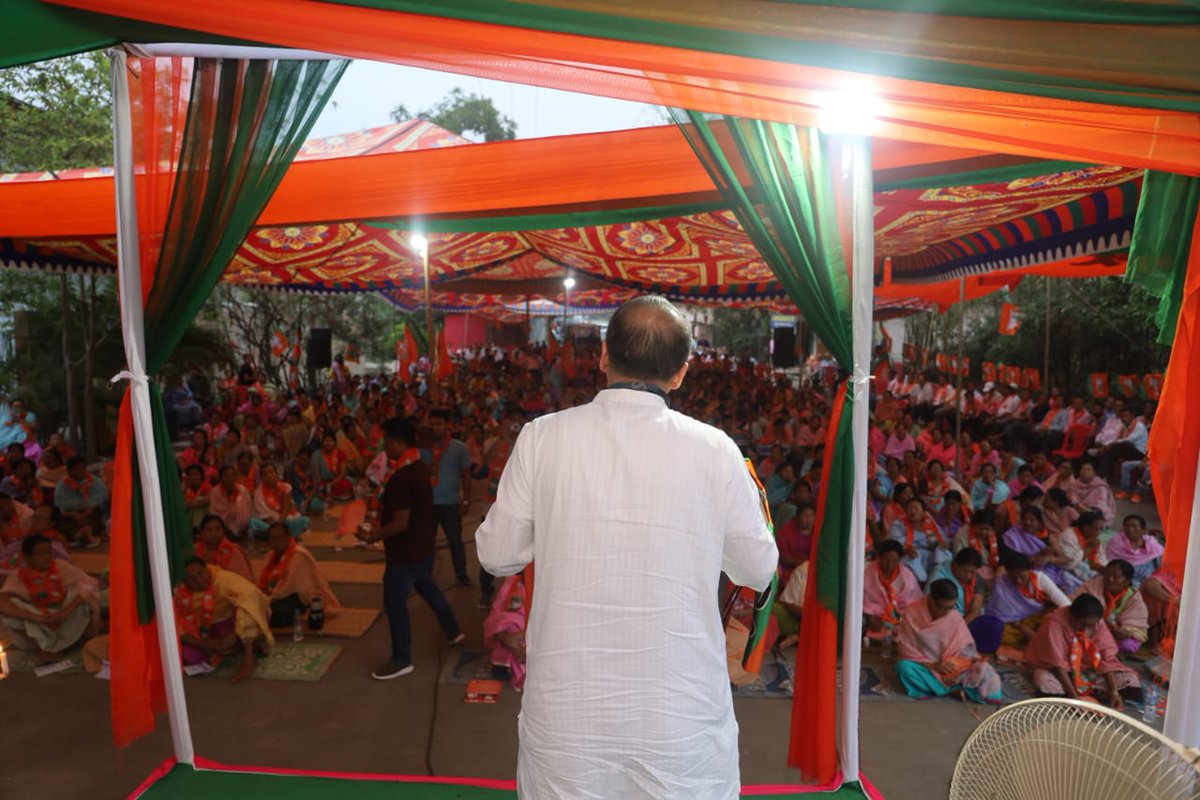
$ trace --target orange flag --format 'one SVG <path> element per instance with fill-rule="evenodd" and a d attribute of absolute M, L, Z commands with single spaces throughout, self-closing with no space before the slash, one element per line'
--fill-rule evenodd
<path fill-rule="evenodd" d="M 1022 373 L 1022 368 L 1015 366 L 1005 367 L 1005 383 L 1012 385 L 1020 385 Z"/>
<path fill-rule="evenodd" d="M 1123 397 L 1128 398 L 1132 398 L 1137 395 L 1140 382 L 1139 377 L 1135 374 L 1117 375 L 1117 387 Z"/>
<path fill-rule="evenodd" d="M 942 353 L 938 353 L 935 357 L 935 365 L 940 372 L 945 372 L 949 370 L 949 357 Z"/>
<path fill-rule="evenodd" d="M 271 350 L 273 355 L 277 357 L 283 356 L 289 350 L 289 344 L 286 335 L 281 331 L 275 331 L 271 338 Z"/>
<path fill-rule="evenodd" d="M 995 382 L 997 379 L 997 368 L 994 362 L 984 362 L 981 367 L 982 371 L 982 377 L 984 382 Z"/>
<path fill-rule="evenodd" d="M 1107 373 L 1093 373 L 1089 375 L 1089 385 L 1091 396 L 1095 398 L 1103 399 L 1109 397 L 1109 377 Z"/>
<path fill-rule="evenodd" d="M 958 374 L 965 378 L 970 376 L 971 358 L 964 356 L 960 361 Z"/>
<path fill-rule="evenodd" d="M 575 356 L 573 342 L 569 336 L 563 345 L 562 354 L 562 368 L 565 375 L 569 378 L 574 379 L 577 373 Z"/>
<path fill-rule="evenodd" d="M 1147 400 L 1157 401 L 1160 397 L 1163 380 L 1163 376 L 1160 372 L 1143 375 L 1143 387 L 1145 394 Z"/>
<path fill-rule="evenodd" d="M 1011 303 L 1004 303 L 1001 308 L 1001 312 L 999 326 L 999 333 L 1002 335 L 1014 335 L 1018 332 L 1020 325 L 1020 319 L 1018 307 Z"/>
<path fill-rule="evenodd" d="M 1040 369 L 1026 367 L 1023 372 L 1023 376 L 1024 380 L 1022 385 L 1026 388 L 1034 392 L 1041 391 Z"/>

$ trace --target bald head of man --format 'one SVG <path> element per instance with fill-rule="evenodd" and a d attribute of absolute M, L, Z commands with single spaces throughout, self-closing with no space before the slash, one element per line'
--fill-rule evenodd
<path fill-rule="evenodd" d="M 626 381 L 638 381 L 654 384 L 668 391 L 678 388 L 686 373 L 693 346 L 690 325 L 670 302 L 659 296 L 642 296 L 624 303 L 610 320 L 601 356 L 601 369 L 605 372 L 609 384 Z"/>

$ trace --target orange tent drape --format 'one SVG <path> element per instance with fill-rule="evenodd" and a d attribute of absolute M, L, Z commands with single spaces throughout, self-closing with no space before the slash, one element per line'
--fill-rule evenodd
<path fill-rule="evenodd" d="M 159 0 L 53 0 L 62 5 L 220 35 L 361 58 L 714 113 L 817 126 L 829 93 L 866 83 L 884 104 L 874 136 L 1017 154 L 1139 167 L 1200 176 L 1200 118 L 1196 114 L 1083 103 L 965 88 L 659 45 L 620 41 L 369 8 L 290 0 L 207 0 L 203 3 L 164 3 Z"/>

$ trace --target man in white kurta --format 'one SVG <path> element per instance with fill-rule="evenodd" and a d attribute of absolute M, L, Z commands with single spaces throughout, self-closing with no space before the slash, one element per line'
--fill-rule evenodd
<path fill-rule="evenodd" d="M 601 362 L 611 385 L 587 405 L 537 419 L 523 428 L 500 482 L 498 498 L 476 536 L 480 562 L 491 574 L 509 575 L 536 561 L 536 584 L 527 632 L 527 679 L 519 723 L 518 791 L 522 798 L 688 798 L 735 798 L 739 795 L 738 730 L 733 711 L 717 597 L 722 570 L 736 583 L 759 590 L 767 586 L 777 565 L 778 551 L 765 523 L 758 494 L 735 444 L 722 431 L 670 410 L 665 397 L 685 375 L 691 335 L 676 310 L 661 298 L 638 298 L 613 317 Z M 670 380 L 645 380 L 645 370 L 631 370 L 626 352 L 615 369 L 614 335 L 628 346 L 630 326 L 653 325 L 688 339 Z"/>

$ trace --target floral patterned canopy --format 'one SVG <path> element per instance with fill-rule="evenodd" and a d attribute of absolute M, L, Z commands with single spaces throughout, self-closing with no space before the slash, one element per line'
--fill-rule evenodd
<path fill-rule="evenodd" d="M 577 226 L 505 230 L 506 219 L 463 219 L 458 230 L 430 233 L 430 280 L 438 307 L 446 310 L 520 304 L 527 299 L 560 302 L 568 274 L 584 284 L 571 297 L 575 308 L 613 306 L 630 293 L 658 292 L 688 302 L 768 305 L 795 314 L 783 290 L 731 212 L 709 205 L 707 211 Z M 879 284 L 913 286 L 913 297 L 921 297 L 921 286 L 971 276 L 1054 264 L 1055 274 L 1072 275 L 1073 265 L 1083 257 L 1120 252 L 1128 246 L 1141 183 L 1140 169 L 1049 164 L 1058 170 L 1033 177 L 928 188 L 891 187 L 882 181 L 875 205 Z M 407 307 L 411 291 L 424 287 L 424 273 L 406 221 L 370 219 L 255 228 L 226 270 L 225 280 L 236 285 L 300 291 L 381 291 Z M 465 139 L 420 120 L 307 142 L 297 161 L 344 159 L 340 164 L 362 155 L 470 145 Z M 53 238 L 0 238 L 0 262 L 7 266 L 70 271 L 111 271 L 116 265 L 115 238 L 107 235 Z M 35 174 L 0 176 L 0 202 L 4 183 L 54 180 L 54 176 Z M 106 168 L 59 175 L 58 179 L 104 177 Z M 1123 266 L 1109 259 L 1108 272 L 1117 273 Z M 455 228 L 454 222 L 441 222 L 442 231 Z"/>

